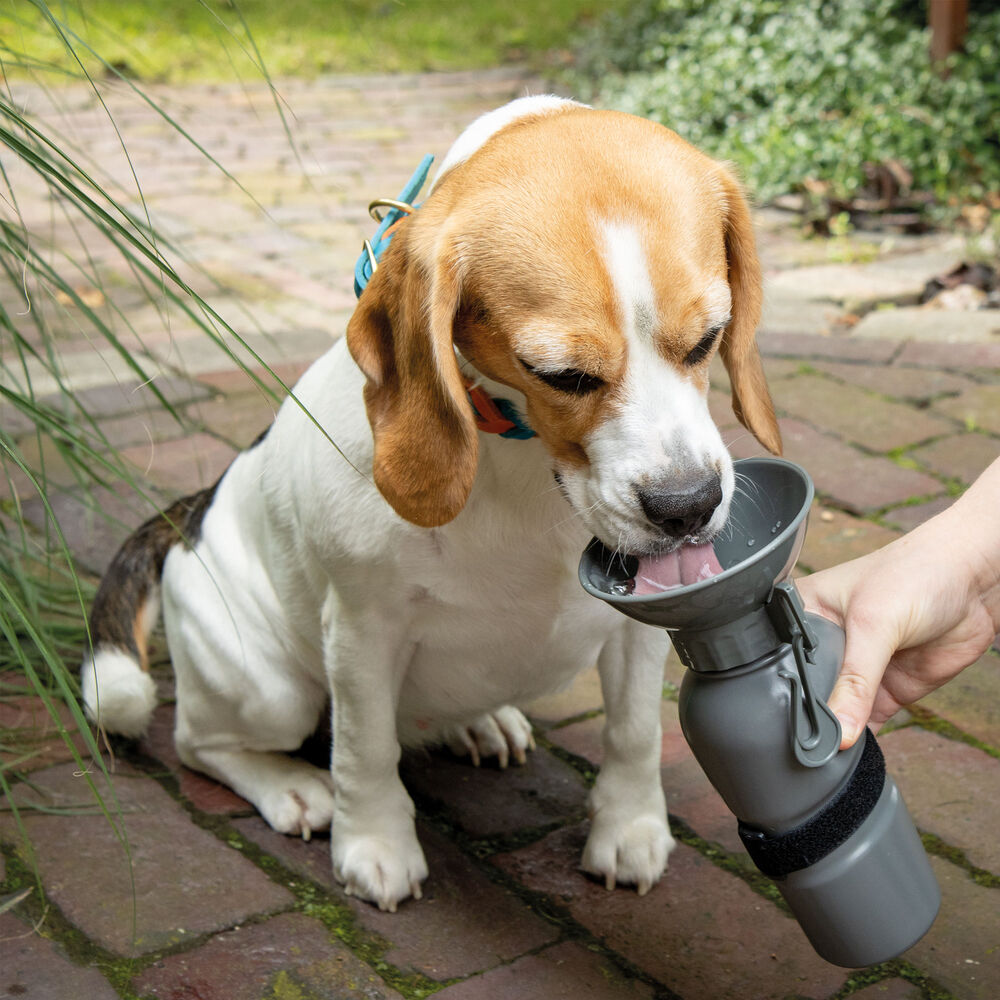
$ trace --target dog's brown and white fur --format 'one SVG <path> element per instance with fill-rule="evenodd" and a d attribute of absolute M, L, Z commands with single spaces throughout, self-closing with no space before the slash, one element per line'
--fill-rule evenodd
<path fill-rule="evenodd" d="M 84 660 L 83 685 L 89 713 L 110 730 L 136 734 L 146 725 L 155 700 L 152 680 L 139 667 L 161 599 L 177 688 L 176 744 L 181 760 L 249 798 L 276 830 L 301 834 L 331 825 L 333 869 L 349 891 L 389 909 L 419 889 L 428 872 L 414 829 L 413 805 L 396 772 L 402 746 L 441 742 L 479 756 L 524 759 L 532 729 L 517 707 L 566 685 L 581 670 L 597 662 L 605 701 L 604 762 L 590 798 L 591 825 L 582 867 L 604 879 L 648 889 L 663 873 L 672 844 L 659 775 L 661 674 L 667 633 L 637 624 L 584 594 L 575 577 L 578 559 L 591 534 L 627 552 L 644 553 L 710 539 L 723 525 L 734 486 L 731 462 L 706 406 L 709 361 L 718 348 L 731 376 L 735 412 L 768 449 L 781 445 L 753 336 L 760 311 L 760 276 L 746 201 L 731 174 L 659 125 L 549 97 L 517 100 L 472 124 L 448 154 L 427 201 L 400 226 L 341 340 L 305 373 L 294 393 L 355 467 L 290 400 L 264 438 L 234 461 L 215 489 L 174 507 L 127 543 L 103 583 L 91 620 L 97 653 Z M 477 432 L 462 376 L 515 403 L 539 436 L 511 441 Z M 334 738 L 330 772 L 288 756 L 312 730 L 330 697 Z"/>

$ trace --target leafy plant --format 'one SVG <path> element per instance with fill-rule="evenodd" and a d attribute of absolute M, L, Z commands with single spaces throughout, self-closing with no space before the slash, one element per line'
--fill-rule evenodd
<path fill-rule="evenodd" d="M 796 0 L 640 0 L 622 19 L 606 19 L 580 41 L 574 80 L 602 104 L 656 119 L 714 156 L 735 162 L 758 199 L 766 200 L 788 191 L 802 191 L 815 181 L 825 182 L 834 198 L 847 200 L 866 185 L 873 165 L 898 162 L 911 176 L 912 189 L 932 193 L 939 203 L 980 199 L 1000 189 L 1000 11 L 972 9 L 965 52 L 950 57 L 947 77 L 930 64 L 928 33 L 916 4 L 899 0 Z"/>

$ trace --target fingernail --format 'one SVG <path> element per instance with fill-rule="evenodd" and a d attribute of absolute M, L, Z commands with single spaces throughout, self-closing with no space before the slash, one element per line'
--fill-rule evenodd
<path fill-rule="evenodd" d="M 863 727 L 853 719 L 840 717 L 842 734 L 841 749 L 845 749 L 854 745 L 861 733 Z"/>

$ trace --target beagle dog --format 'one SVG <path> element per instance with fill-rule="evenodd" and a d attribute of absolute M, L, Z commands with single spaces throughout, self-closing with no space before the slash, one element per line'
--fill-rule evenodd
<path fill-rule="evenodd" d="M 768 450 L 780 452 L 779 432 L 754 339 L 761 304 L 761 280 L 747 203 L 731 173 L 658 124 L 550 96 L 516 100 L 471 124 L 449 153 L 424 204 L 400 223 L 342 338 L 304 374 L 267 433 L 234 461 L 217 484 L 152 519 L 125 543 L 102 582 L 91 615 L 92 647 L 81 668 L 84 699 L 91 718 L 112 732 L 141 734 L 156 702 L 144 652 L 161 603 L 176 682 L 176 747 L 183 763 L 234 788 L 278 831 L 305 836 L 330 826 L 333 871 L 349 892 L 389 910 L 420 891 L 428 870 L 414 827 L 414 807 L 396 771 L 402 747 L 443 743 L 474 758 L 522 759 L 533 744 L 530 724 L 517 706 L 564 687 L 583 669 L 597 662 L 605 704 L 604 762 L 592 791 L 583 868 L 608 884 L 631 883 L 643 894 L 661 877 L 672 846 L 659 770 L 662 667 L 668 650 L 666 632 L 636 623 L 588 596 L 577 583 L 577 561 L 592 534 L 616 549 L 642 555 L 708 541 L 723 527 L 734 488 L 733 466 L 706 405 L 709 362 L 718 349 L 730 374 L 735 412 Z M 470 382 L 513 407 L 536 435 L 519 441 L 479 432 L 467 389 Z M 328 772 L 289 755 L 314 729 L 326 704 L 332 705 L 333 756 Z"/>

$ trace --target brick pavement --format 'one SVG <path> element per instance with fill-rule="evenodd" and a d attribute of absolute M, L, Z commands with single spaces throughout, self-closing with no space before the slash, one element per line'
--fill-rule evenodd
<path fill-rule="evenodd" d="M 0 699 L 0 753 L 19 745 L 13 812 L 0 812 L 0 925 L 0 997 L 240 1000 L 262 998 L 604 998 L 969 1000 L 1000 995 L 1000 855 L 995 844 L 1000 783 L 1000 656 L 994 652 L 890 726 L 882 745 L 932 855 L 944 895 L 943 910 L 930 934 L 897 962 L 851 973 L 819 960 L 742 852 L 731 818 L 687 751 L 676 718 L 677 662 L 667 664 L 662 771 L 678 844 L 667 876 L 647 897 L 602 888 L 576 870 L 586 827 L 585 798 L 600 760 L 600 691 L 591 669 L 567 691 L 530 707 L 540 745 L 524 768 L 476 770 L 444 753 L 410 754 L 403 765 L 431 870 L 424 897 L 389 916 L 344 895 L 332 880 L 324 837 L 308 843 L 276 835 L 234 794 L 180 766 L 172 749 L 169 669 L 158 668 L 164 701 L 145 740 L 116 743 L 110 784 L 93 766 L 84 774 L 32 697 Z M 128 144 L 151 216 L 183 248 L 185 274 L 288 384 L 341 331 L 352 306 L 351 275 L 371 197 L 394 194 L 425 150 L 439 154 L 470 117 L 535 85 L 519 72 L 282 83 L 295 152 L 264 87 L 158 90 L 158 99 L 241 182 L 238 188 L 139 103 L 112 89 L 107 98 Z M 803 242 L 779 212 L 760 212 L 760 237 L 769 290 L 761 342 L 790 457 L 809 468 L 819 492 L 801 568 L 817 569 L 871 550 L 937 512 L 1000 451 L 1000 313 L 937 313 L 909 322 L 911 303 L 925 280 L 962 256 L 961 241 L 948 237 L 896 238 L 891 246 L 860 234 L 832 244 Z M 123 331 L 174 410 L 168 415 L 114 353 L 96 353 L 78 328 L 72 306 L 44 304 L 62 331 L 63 378 L 81 393 L 108 440 L 148 485 L 148 502 L 112 484 L 88 500 L 68 467 L 52 464 L 53 505 L 80 564 L 99 572 L 122 535 L 155 504 L 209 482 L 268 422 L 275 403 L 170 305 L 150 303 L 99 240 L 87 244 L 106 287 L 120 288 L 132 324 Z M 53 112 L 38 91 L 24 94 L 29 109 L 69 130 L 125 188 L 129 171 L 91 96 L 69 90 Z M 725 372 L 716 371 L 711 406 L 736 456 L 758 452 L 729 410 Z M 62 247 L 76 239 L 30 187 L 19 206 Z M 40 524 L 45 511 L 24 480 L 14 482 L 26 521 Z M 39 394 L 56 391 L 56 381 L 38 365 L 31 372 Z M 90 780 L 103 791 L 111 819 L 94 809 Z M 4 414 L 11 431 L 29 430 Z M 873 309 L 890 298 L 898 310 Z"/>

